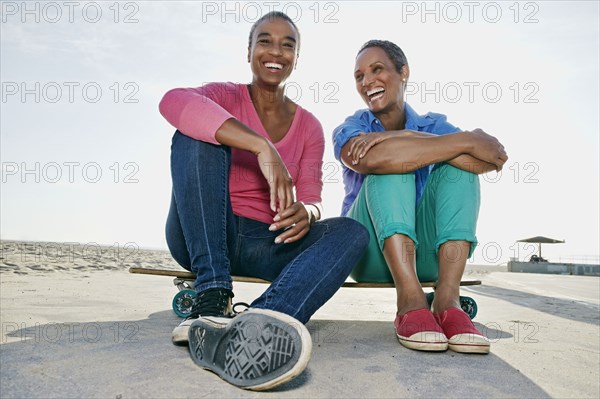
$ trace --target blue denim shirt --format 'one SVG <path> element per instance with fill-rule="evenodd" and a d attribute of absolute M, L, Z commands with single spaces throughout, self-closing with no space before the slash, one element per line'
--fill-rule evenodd
<path fill-rule="evenodd" d="M 336 159 L 341 162 L 341 148 L 353 137 L 359 136 L 359 132 L 369 133 L 386 131 L 379 120 L 372 112 L 367 109 L 357 111 L 354 115 L 349 117 L 339 126 L 333 132 L 334 151 Z M 455 133 L 461 130 L 447 122 L 445 115 L 430 112 L 422 116 L 417 114 L 409 105 L 405 103 L 406 124 L 404 129 L 408 130 L 419 131 L 440 135 Z M 343 173 L 343 179 L 345 190 L 345 196 L 342 207 L 342 216 L 346 215 L 349 209 L 353 203 L 362 185 L 364 175 L 356 172 L 348 168 L 342 163 Z M 431 166 L 426 166 L 415 171 L 416 191 L 417 203 L 421 196 L 430 172 Z"/>

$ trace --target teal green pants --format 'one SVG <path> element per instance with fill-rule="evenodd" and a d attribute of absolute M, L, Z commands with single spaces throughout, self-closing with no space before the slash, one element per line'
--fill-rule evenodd
<path fill-rule="evenodd" d="M 448 164 L 442 163 L 435 166 L 428 179 L 419 203 L 415 206 L 416 200 L 415 174 L 368 175 L 363 182 L 361 189 L 347 216 L 359 221 L 368 229 L 371 239 L 366 253 L 353 270 L 350 276 L 357 282 L 392 282 L 393 280 L 383 254 L 384 240 L 395 234 L 403 234 L 411 238 L 415 244 L 417 273 L 420 281 L 437 281 L 439 249 L 442 244 L 449 241 L 467 241 L 471 243 L 469 258 L 477 244 L 475 232 L 480 202 L 480 188 L 478 175 L 463 171 Z"/>

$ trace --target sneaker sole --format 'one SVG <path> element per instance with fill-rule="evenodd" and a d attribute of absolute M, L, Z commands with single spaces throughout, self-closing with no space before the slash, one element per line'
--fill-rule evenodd
<path fill-rule="evenodd" d="M 481 336 L 470 334 L 458 334 L 449 339 L 448 348 L 454 352 L 463 353 L 486 354 L 490 352 L 490 344 L 487 338 Z"/>
<path fill-rule="evenodd" d="M 396 334 L 398 339 L 399 343 L 403 346 L 410 349 L 422 351 L 446 351 L 449 347 L 448 342 L 442 339 L 441 334 L 434 332 L 427 332 L 415 334 L 409 338 Z M 439 336 L 439 339 L 435 341 L 427 340 L 429 341 L 416 339 L 414 338 L 423 338 L 427 336 L 431 337 L 431 335 Z M 418 335 L 420 337 L 414 337 Z"/>
<path fill-rule="evenodd" d="M 215 373 L 224 380 L 241 388 L 255 391 L 271 389 L 296 377 L 305 369 L 310 359 L 312 344 L 309 332 L 302 323 L 288 315 L 266 309 L 249 309 L 226 323 L 201 317 L 192 323 L 189 332 L 189 347 L 192 358 L 196 364 Z"/>

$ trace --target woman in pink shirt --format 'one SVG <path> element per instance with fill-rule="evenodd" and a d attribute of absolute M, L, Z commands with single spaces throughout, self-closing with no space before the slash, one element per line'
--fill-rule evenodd
<path fill-rule="evenodd" d="M 348 218 L 319 220 L 322 184 L 321 171 L 324 143 L 323 131 L 316 117 L 284 96 L 285 82 L 295 67 L 300 43 L 300 35 L 293 21 L 284 13 L 272 12 L 260 18 L 252 27 L 249 38 L 248 57 L 253 76 L 251 84 L 213 83 L 197 88 L 173 89 L 166 94 L 160 104 L 160 112 L 177 130 L 172 142 L 171 167 L 173 185 L 171 206 L 166 227 L 167 243 L 173 256 L 181 266 L 196 273 L 195 289 L 197 293 L 190 317 L 173 331 L 174 343 L 189 343 L 192 356 L 198 364 L 215 372 L 229 382 L 247 389 L 269 389 L 292 378 L 303 370 L 310 357 L 310 336 L 303 324 L 339 289 L 366 248 L 370 237 L 362 225 Z M 250 305 L 249 310 L 231 319 L 232 275 L 251 276 L 273 281 L 266 291 Z M 260 355 L 273 361 L 262 362 Z"/>

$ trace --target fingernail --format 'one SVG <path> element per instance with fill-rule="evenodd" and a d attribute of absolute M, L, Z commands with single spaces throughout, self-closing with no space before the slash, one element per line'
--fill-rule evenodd
<path fill-rule="evenodd" d="M 269 231 L 274 231 L 276 230 L 276 226 L 274 225 L 272 225 L 269 227 Z"/>
<path fill-rule="evenodd" d="M 277 215 L 272 219 L 277 222 L 278 221 L 280 220 L 280 216 L 278 215 Z"/>
<path fill-rule="evenodd" d="M 277 237 L 274 242 L 277 244 L 281 243 L 281 238 Z"/>

